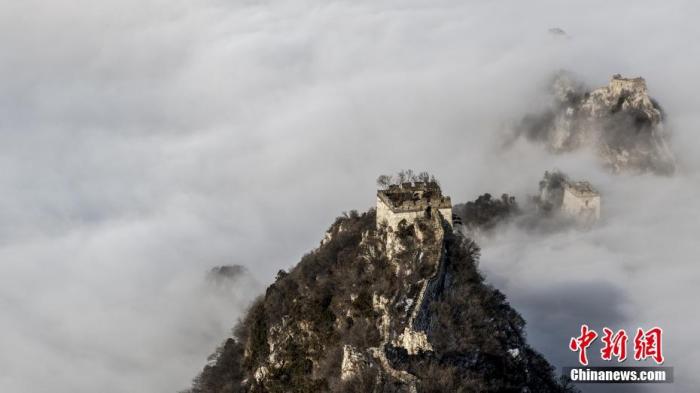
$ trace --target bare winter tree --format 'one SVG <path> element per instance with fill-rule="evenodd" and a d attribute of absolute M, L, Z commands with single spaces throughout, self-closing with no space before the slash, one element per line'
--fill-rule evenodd
<path fill-rule="evenodd" d="M 377 186 L 381 189 L 385 189 L 392 185 L 400 185 L 407 182 L 413 182 L 434 183 L 439 184 L 439 183 L 435 176 L 425 171 L 416 174 L 412 169 L 406 169 L 398 172 L 395 176 L 389 175 L 380 175 L 377 179 Z"/>
<path fill-rule="evenodd" d="M 430 182 L 431 178 L 431 175 L 427 172 L 424 171 L 417 175 L 418 182 L 419 181 L 426 183 Z"/>
<path fill-rule="evenodd" d="M 392 184 L 393 180 L 392 176 L 388 175 L 381 175 L 377 178 L 376 183 L 377 181 L 377 186 L 381 189 L 385 189 L 389 187 Z"/>
<path fill-rule="evenodd" d="M 398 184 L 402 184 L 408 180 L 407 174 L 405 170 L 402 170 L 398 172 L 397 176 L 397 180 Z"/>

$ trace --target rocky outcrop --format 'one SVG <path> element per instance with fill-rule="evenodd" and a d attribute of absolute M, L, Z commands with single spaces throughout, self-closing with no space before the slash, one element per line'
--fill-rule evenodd
<path fill-rule="evenodd" d="M 280 272 L 275 282 L 251 308 L 245 319 L 234 329 L 235 335 L 220 348 L 195 382 L 191 392 L 447 392 L 558 392 L 573 391 L 554 380 L 552 369 L 545 360 L 525 343 L 522 318 L 510 307 L 501 293 L 484 284 L 476 268 L 479 250 L 473 242 L 454 231 L 441 215 L 430 211 L 410 222 L 399 223 L 396 228 L 375 225 L 376 216 L 374 210 L 361 215 L 354 213 L 338 219 L 330 229 L 319 247 L 307 255 L 289 272 Z"/>
<path fill-rule="evenodd" d="M 608 85 L 591 91 L 567 73 L 561 73 L 553 81 L 551 91 L 552 103 L 543 113 L 526 116 L 516 131 L 531 140 L 543 142 L 551 152 L 561 153 L 586 148 L 592 148 L 600 158 L 603 165 L 614 172 L 650 172 L 666 175 L 673 174 L 676 168 L 675 159 L 669 147 L 669 134 L 664 123 L 664 114 L 662 108 L 648 93 L 646 82 L 643 78 L 625 78 L 619 75 L 614 75 Z"/>
<path fill-rule="evenodd" d="M 341 380 L 346 381 L 360 376 L 370 364 L 365 354 L 351 345 L 343 345 L 343 356 L 341 366 Z"/>

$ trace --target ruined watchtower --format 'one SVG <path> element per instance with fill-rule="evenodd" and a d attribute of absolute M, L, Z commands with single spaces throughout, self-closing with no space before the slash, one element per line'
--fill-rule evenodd
<path fill-rule="evenodd" d="M 646 82 L 643 78 L 639 77 L 633 78 L 625 78 L 618 74 L 614 74 L 609 84 L 608 88 L 611 93 L 619 97 L 624 96 L 624 94 L 639 93 L 647 94 L 647 87 Z"/>
<path fill-rule="evenodd" d="M 552 173 L 546 172 L 544 178 L 540 183 L 540 197 L 539 195 L 540 206 L 548 210 L 555 209 L 560 211 L 566 215 L 576 219 L 588 222 L 595 221 L 600 218 L 600 195 L 588 181 L 571 181 L 563 174 L 556 171 Z"/>
<path fill-rule="evenodd" d="M 600 217 L 600 194 L 586 181 L 579 181 L 566 184 L 562 202 L 562 210 L 568 214 L 587 219 L 593 219 L 598 220 Z"/>
<path fill-rule="evenodd" d="M 392 184 L 385 189 L 377 190 L 377 226 L 384 224 L 396 230 L 399 223 L 403 220 L 410 224 L 417 218 L 425 215 L 440 214 L 452 226 L 452 207 L 450 197 L 442 195 L 439 185 L 435 182 L 423 182 L 418 181 L 399 184 Z"/>

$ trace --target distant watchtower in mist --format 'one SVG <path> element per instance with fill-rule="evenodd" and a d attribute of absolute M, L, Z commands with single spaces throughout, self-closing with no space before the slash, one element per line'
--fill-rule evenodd
<path fill-rule="evenodd" d="M 571 181 L 565 176 L 557 172 L 550 173 L 546 171 L 544 178 L 540 183 L 540 194 L 539 199 L 541 203 L 558 210 L 568 216 L 584 222 L 592 222 L 600 219 L 601 201 L 599 192 L 587 181 Z"/>

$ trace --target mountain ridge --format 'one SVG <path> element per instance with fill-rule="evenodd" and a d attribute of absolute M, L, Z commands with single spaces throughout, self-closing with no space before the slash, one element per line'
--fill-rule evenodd
<path fill-rule="evenodd" d="M 376 209 L 360 214 L 354 211 L 335 220 L 318 248 L 305 255 L 289 272 L 280 271 L 275 281 L 253 305 L 246 316 L 234 329 L 234 337 L 226 340 L 194 382 L 190 393 L 233 392 L 299 392 L 322 391 L 345 392 L 569 392 L 576 391 L 567 382 L 558 380 L 546 360 L 526 343 L 523 319 L 508 303 L 503 294 L 485 283 L 478 269 L 479 247 L 450 226 L 440 214 L 428 212 L 411 223 L 403 222 L 394 230 L 386 225 L 376 225 Z"/>

